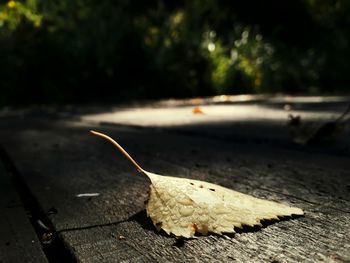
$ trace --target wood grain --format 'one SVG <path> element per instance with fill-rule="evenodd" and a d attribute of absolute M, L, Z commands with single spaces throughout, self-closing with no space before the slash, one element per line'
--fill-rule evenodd
<path fill-rule="evenodd" d="M 119 126 L 101 125 L 79 122 L 54 122 L 50 124 L 44 123 L 33 124 L 24 128 L 11 127 L 11 133 L 4 128 L 1 133 L 8 135 L 7 140 L 2 142 L 16 165 L 24 181 L 47 214 L 61 239 L 78 261 L 85 262 L 289 262 L 346 262 L 350 260 L 350 182 L 348 157 L 299 149 L 285 148 L 251 142 L 242 143 L 209 138 L 205 136 L 195 136 L 155 129 L 142 129 Z M 305 217 L 286 219 L 279 222 L 268 223 L 261 229 L 245 229 L 232 236 L 203 236 L 182 242 L 161 232 L 156 232 L 151 222 L 146 216 L 144 208 L 149 182 L 137 173 L 113 147 L 105 142 L 89 136 L 87 132 L 90 128 L 99 129 L 117 139 L 144 168 L 153 172 L 208 181 L 259 197 L 294 205 L 305 210 Z M 101 193 L 97 197 L 77 198 L 77 193 Z M 49 213 L 54 209 L 58 213 Z"/>

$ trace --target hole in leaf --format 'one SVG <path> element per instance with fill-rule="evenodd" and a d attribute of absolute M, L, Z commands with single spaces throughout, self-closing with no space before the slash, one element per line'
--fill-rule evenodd
<path fill-rule="evenodd" d="M 196 233 L 197 231 L 198 233 L 198 228 L 196 223 L 192 223 L 192 227 Z"/>

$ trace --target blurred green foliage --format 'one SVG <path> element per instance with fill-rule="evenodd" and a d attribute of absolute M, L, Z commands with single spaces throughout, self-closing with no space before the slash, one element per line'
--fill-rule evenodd
<path fill-rule="evenodd" d="M 123 99 L 198 96 L 231 93 L 271 93 L 275 92 L 296 93 L 347 92 L 350 73 L 350 0 L 306 0 L 266 1 L 252 0 L 240 1 L 230 0 L 216 1 L 212 0 L 174 1 L 151 0 L 147 1 L 123 0 L 118 1 L 74 0 L 46 1 L 42 0 L 0 1 L 0 81 L 1 88 L 0 105 L 19 104 L 90 102 L 114 102 Z"/>

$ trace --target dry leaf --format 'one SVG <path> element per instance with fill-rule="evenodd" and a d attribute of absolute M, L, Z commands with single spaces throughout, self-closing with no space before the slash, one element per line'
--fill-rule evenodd
<path fill-rule="evenodd" d="M 288 124 L 294 142 L 303 145 L 307 144 L 312 145 L 328 142 L 332 142 L 338 139 L 344 133 L 346 126 L 347 122 L 349 121 L 348 116 L 350 112 L 350 103 L 347 108 L 339 117 L 334 120 L 323 123 L 310 123 L 302 124 L 300 115 L 294 116 L 291 114 L 287 115 L 289 119 Z"/>
<path fill-rule="evenodd" d="M 197 106 L 193 108 L 192 111 L 193 114 L 204 114 L 204 113 L 201 108 L 202 107 Z"/>
<path fill-rule="evenodd" d="M 303 211 L 299 208 L 293 207 L 275 202 L 260 199 L 213 184 L 201 181 L 175 177 L 165 176 L 148 172 L 141 168 L 123 148 L 118 143 L 108 136 L 98 132 L 92 131 L 90 132 L 111 142 L 131 161 L 138 171 L 147 176 L 151 181 L 150 192 L 150 196 L 146 207 L 147 213 L 158 230 L 162 229 L 168 234 L 189 238 L 194 236 L 196 232 L 205 235 L 210 232 L 219 234 L 226 233 L 234 233 L 234 227 L 261 225 L 260 221 L 266 219 L 274 219 L 279 220 L 278 216 L 304 215 Z"/>

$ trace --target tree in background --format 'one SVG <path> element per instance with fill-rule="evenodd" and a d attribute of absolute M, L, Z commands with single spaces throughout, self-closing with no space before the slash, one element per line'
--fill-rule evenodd
<path fill-rule="evenodd" d="M 29 0 L 17 1 L 4 1 L 0 6 L 0 76 L 2 92 L 0 105 L 18 104 L 89 102 L 115 102 L 123 99 L 200 96 L 229 93 L 272 93 L 276 92 L 297 93 L 347 92 L 349 77 L 350 3 L 345 0 L 316 0 L 260 1 L 256 0 L 234 1 L 195 0 L 191 1 L 129 1 L 63 0 L 59 1 Z"/>

